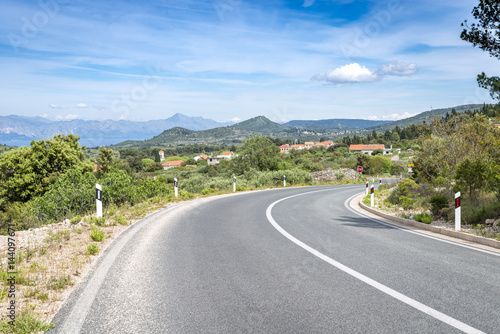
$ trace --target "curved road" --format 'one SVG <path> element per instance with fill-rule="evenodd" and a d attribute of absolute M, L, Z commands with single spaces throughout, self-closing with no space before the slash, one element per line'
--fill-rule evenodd
<path fill-rule="evenodd" d="M 500 333 L 500 254 L 444 242 L 382 224 L 362 216 L 347 207 L 348 199 L 364 190 L 364 185 L 348 185 L 280 189 L 209 198 L 184 203 L 155 214 L 134 225 L 119 237 L 100 259 L 95 270 L 74 292 L 56 317 L 55 333 L 461 333 Z"/>

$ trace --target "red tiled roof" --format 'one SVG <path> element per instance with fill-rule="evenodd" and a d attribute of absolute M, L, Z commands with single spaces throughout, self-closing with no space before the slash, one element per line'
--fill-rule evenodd
<path fill-rule="evenodd" d="M 297 148 L 304 147 L 304 145 L 295 144 L 297 145 L 292 145 L 292 148 Z"/>
<path fill-rule="evenodd" d="M 287 148 L 291 147 L 287 144 L 283 144 L 285 145 L 281 145 L 280 148 Z"/>
<path fill-rule="evenodd" d="M 181 166 L 184 161 L 180 160 L 175 160 L 177 161 L 168 161 L 162 164 L 162 166 L 169 167 L 176 167 Z"/>
<path fill-rule="evenodd" d="M 382 144 L 376 144 L 374 145 L 350 145 L 349 151 L 350 150 L 375 150 L 379 149 L 384 150 L 384 145 Z"/>
<path fill-rule="evenodd" d="M 228 152 L 223 152 L 222 155 L 235 155 L 233 154 L 235 153 L 231 152 L 226 151 Z"/>

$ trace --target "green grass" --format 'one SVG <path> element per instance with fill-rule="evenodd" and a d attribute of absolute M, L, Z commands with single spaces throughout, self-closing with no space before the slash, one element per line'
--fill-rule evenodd
<path fill-rule="evenodd" d="M 47 284 L 47 288 L 49 289 L 56 290 L 60 290 L 69 285 L 73 285 L 74 284 L 71 279 L 71 275 L 65 275 L 67 276 L 62 276 L 58 278 L 52 278 Z"/>
<path fill-rule="evenodd" d="M 28 310 L 24 311 L 21 311 L 15 321 L 13 326 L 8 323 L 11 319 L 5 318 L 0 323 L 0 333 L 6 333 L 21 334 L 36 333 L 42 331 L 48 331 L 52 329 L 54 325 L 41 320 L 33 313 Z"/>
<path fill-rule="evenodd" d="M 93 241 L 100 242 L 104 239 L 105 235 L 105 233 L 103 230 L 99 230 L 96 226 L 92 226 L 92 232 L 90 233 L 90 237 Z"/>
<path fill-rule="evenodd" d="M 99 253 L 99 246 L 98 248 L 97 244 L 92 244 L 88 246 L 86 250 L 89 255 L 95 255 Z"/>

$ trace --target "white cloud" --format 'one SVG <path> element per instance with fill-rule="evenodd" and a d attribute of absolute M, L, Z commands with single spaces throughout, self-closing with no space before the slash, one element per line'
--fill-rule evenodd
<path fill-rule="evenodd" d="M 48 114 L 43 114 L 39 115 L 39 117 L 46 118 L 48 118 Z"/>
<path fill-rule="evenodd" d="M 332 83 L 365 83 L 372 82 L 380 80 L 379 76 L 376 73 L 372 72 L 364 66 L 362 66 L 357 63 L 351 63 L 328 72 L 325 74 L 319 74 L 312 77 L 312 80 L 320 81 L 324 81 Z"/>
<path fill-rule="evenodd" d="M 64 109 L 66 108 L 58 104 L 49 104 L 49 107 L 53 109 Z"/>
<path fill-rule="evenodd" d="M 362 66 L 357 63 L 352 63 L 335 69 L 324 74 L 318 74 L 312 77 L 312 80 L 321 81 L 325 81 L 331 83 L 369 83 L 379 81 L 385 76 L 393 75 L 396 76 L 404 76 L 411 75 L 417 72 L 417 65 L 412 63 L 409 64 L 395 60 L 381 66 L 377 71 L 373 72 L 366 68 L 364 65 Z"/>
<path fill-rule="evenodd" d="M 416 115 L 419 113 L 412 114 L 408 112 L 404 112 L 403 114 L 394 113 L 389 115 L 383 115 L 381 118 L 377 116 L 370 116 L 365 119 L 372 120 L 394 120 L 394 121 L 403 119 L 411 117 Z"/>
<path fill-rule="evenodd" d="M 417 66 L 416 64 L 410 63 L 410 64 L 396 60 L 381 66 L 381 68 L 377 71 L 379 75 L 393 75 L 400 76 L 411 75 L 417 72 L 418 71 Z"/>
<path fill-rule="evenodd" d="M 79 103 L 75 105 L 75 108 L 88 108 L 88 105 L 84 103 Z"/>
<path fill-rule="evenodd" d="M 316 0 L 304 0 L 303 7 L 309 7 L 313 5 L 315 1 Z"/>
<path fill-rule="evenodd" d="M 237 123 L 241 121 L 241 119 L 237 117 L 235 117 L 231 119 L 231 122 L 233 122 Z"/>
<path fill-rule="evenodd" d="M 94 108 L 100 111 L 107 109 L 106 107 L 97 105 L 93 105 L 93 109 Z"/>
<path fill-rule="evenodd" d="M 79 118 L 79 116 L 75 114 L 68 114 L 66 115 L 57 115 L 56 118 L 57 120 L 66 121 L 77 119 Z"/>

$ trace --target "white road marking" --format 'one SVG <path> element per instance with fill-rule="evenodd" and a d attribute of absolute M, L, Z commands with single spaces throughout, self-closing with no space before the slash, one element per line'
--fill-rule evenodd
<path fill-rule="evenodd" d="M 305 250 L 335 267 L 363 282 L 396 299 L 414 308 L 466 333 L 485 333 L 462 322 L 432 308 L 394 290 L 358 272 L 338 262 L 309 246 L 291 235 L 280 226 L 274 219 L 271 213 L 274 206 L 278 203 L 294 197 L 315 193 L 320 191 L 313 191 L 311 192 L 303 193 L 286 197 L 274 202 L 267 208 L 266 213 L 267 218 L 274 228 L 280 232 L 284 236 L 291 241 Z"/>

